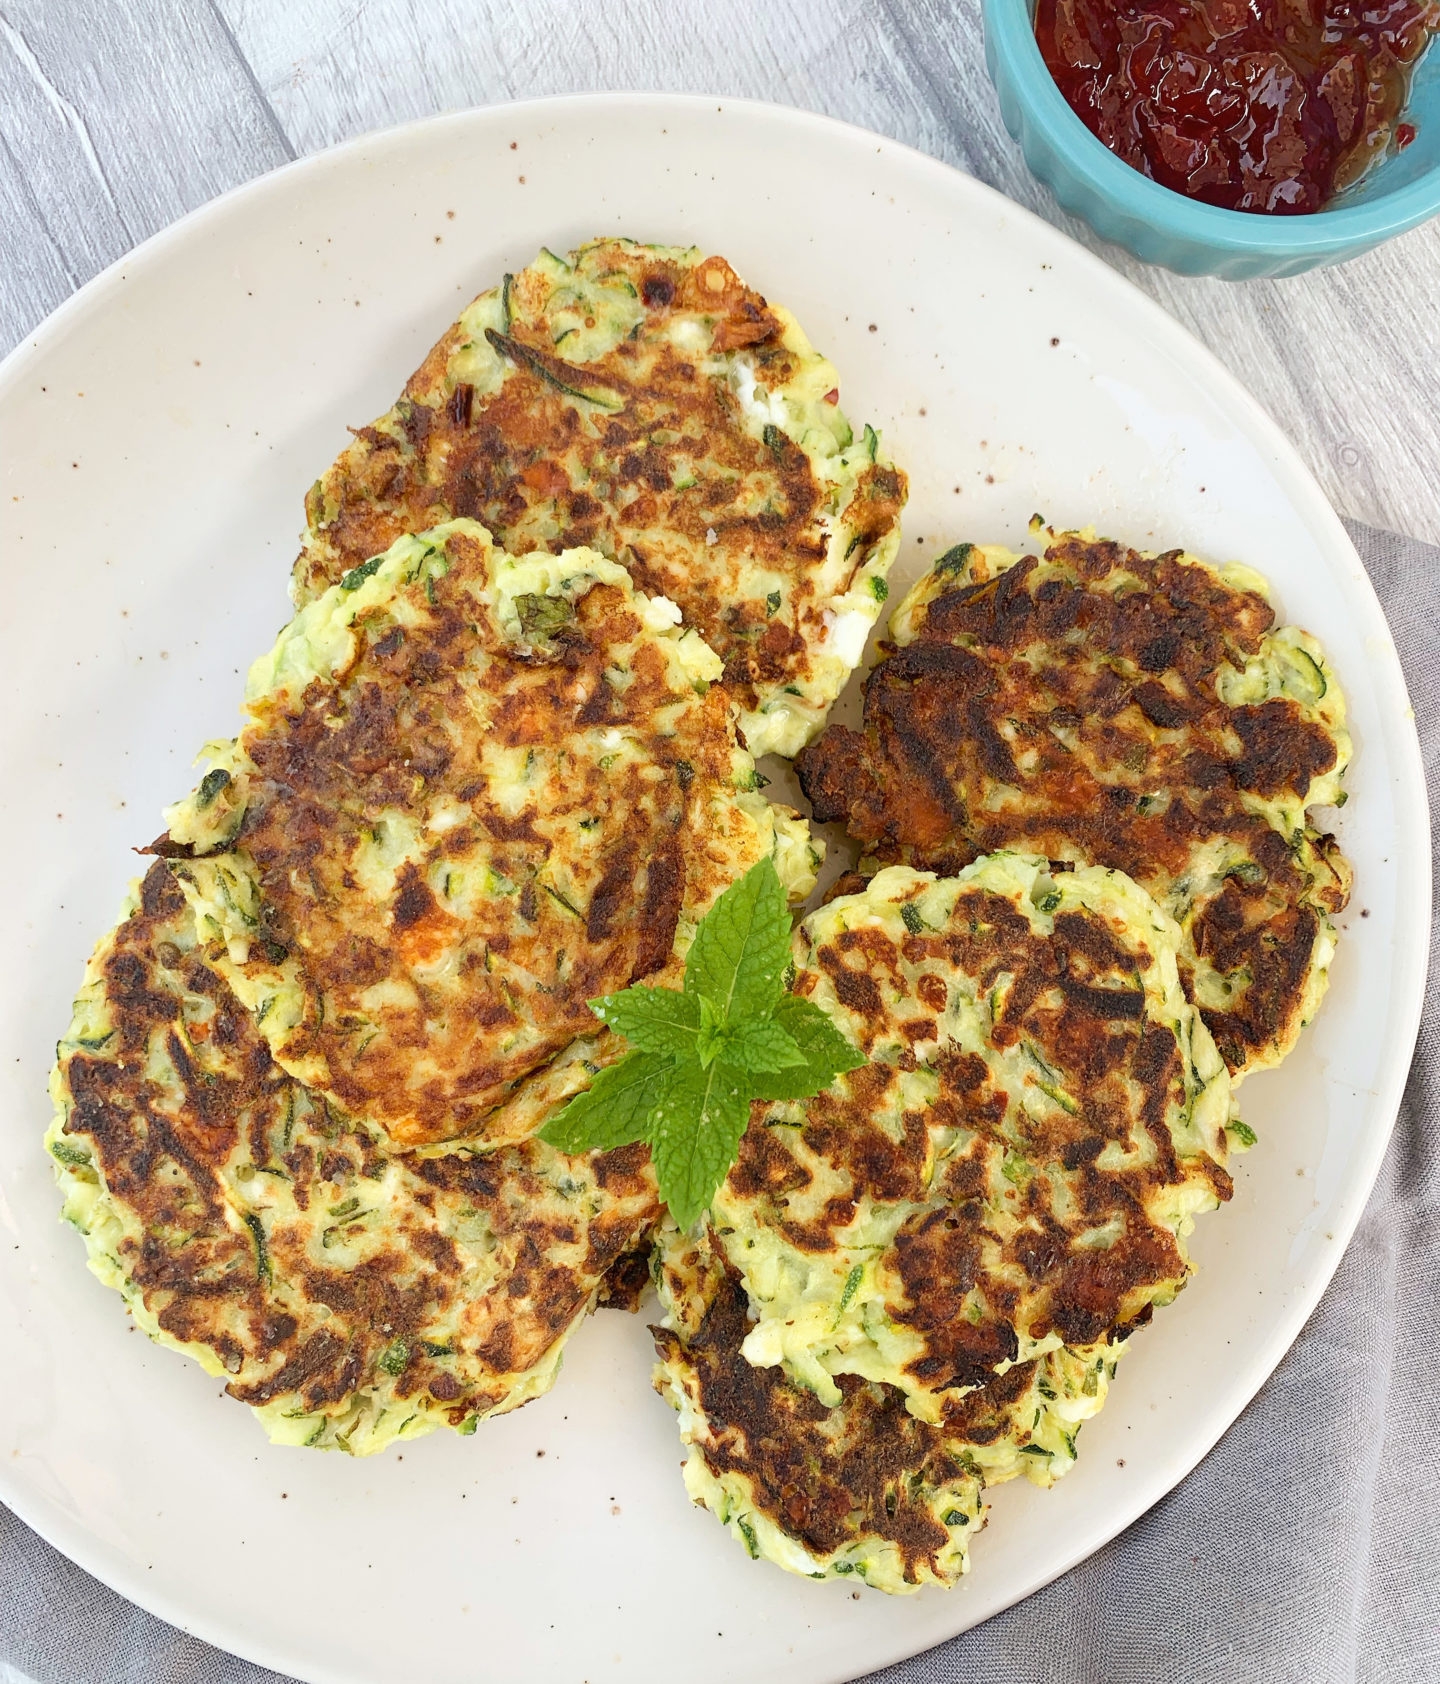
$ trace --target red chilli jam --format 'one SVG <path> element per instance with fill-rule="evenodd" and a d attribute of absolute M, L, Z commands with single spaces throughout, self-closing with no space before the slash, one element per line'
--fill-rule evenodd
<path fill-rule="evenodd" d="M 1211 204 L 1240 211 L 1288 214 L 1316 212 L 1394 144 L 1401 148 L 1415 137 L 1412 125 L 1397 122 L 1407 94 L 1409 73 L 1440 23 L 1440 0 L 1038 0 L 1035 23 L 1038 44 L 1061 93 L 1093 133 L 1125 162 L 1167 187 Z"/>

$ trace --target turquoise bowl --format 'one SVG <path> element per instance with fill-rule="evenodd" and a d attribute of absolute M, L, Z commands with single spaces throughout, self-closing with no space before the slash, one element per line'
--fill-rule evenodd
<path fill-rule="evenodd" d="M 1242 213 L 1206 205 L 1159 185 L 1124 163 L 1088 130 L 1061 95 L 1042 58 L 1033 28 L 1033 0 L 983 0 L 986 60 L 1007 128 L 1020 144 L 1030 170 L 1049 187 L 1064 208 L 1086 221 L 1096 233 L 1147 261 L 1187 274 L 1242 280 L 1288 276 L 1357 256 L 1440 213 L 1440 46 L 1426 52 L 1415 72 L 1406 116 L 1417 126 L 1417 139 L 1402 152 L 1393 154 L 1324 212 L 1292 216 Z"/>

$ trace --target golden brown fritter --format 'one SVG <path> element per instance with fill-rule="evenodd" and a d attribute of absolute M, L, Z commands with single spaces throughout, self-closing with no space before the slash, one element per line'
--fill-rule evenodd
<path fill-rule="evenodd" d="M 1035 858 L 995 854 L 948 880 L 888 867 L 859 895 L 834 901 L 808 917 L 797 936 L 797 991 L 818 1002 L 871 1061 L 804 1104 L 756 1103 L 737 1160 L 710 1207 L 718 1242 L 744 1281 L 755 1325 L 743 1353 L 754 1364 L 779 1364 L 827 1405 L 839 1402 L 846 1373 L 899 1386 L 914 1413 L 933 1422 L 1001 1367 L 1058 1349 L 1122 1337 L 1177 1294 L 1190 1272 L 1184 1243 L 1195 1216 L 1231 1196 L 1225 1162 L 1230 1085 L 1221 1057 L 1178 986 L 1175 925 L 1126 877 L 1091 867 L 1052 874 Z"/>
<path fill-rule="evenodd" d="M 655 1383 L 682 1413 L 682 1431 L 698 1466 L 686 1479 L 693 1496 L 735 1527 L 752 1556 L 766 1554 L 797 1571 L 796 1564 L 762 1532 L 765 1521 L 805 1559 L 798 1569 L 822 1577 L 856 1572 L 881 1577 L 886 1567 L 905 1586 L 952 1581 L 963 1572 L 968 1529 L 981 1523 L 980 1480 L 940 1430 L 908 1415 L 901 1391 L 846 1376 L 841 1404 L 830 1408 L 774 1368 L 755 1368 L 740 1353 L 750 1326 L 744 1287 L 737 1273 L 694 1244 L 671 1258 L 661 1296 L 681 1328 L 653 1328 L 660 1363 Z"/>
<path fill-rule="evenodd" d="M 840 1402 L 829 1408 L 775 1367 L 753 1367 L 740 1353 L 753 1327 L 743 1282 L 710 1239 L 693 1240 L 666 1228 L 659 1285 L 667 1323 L 653 1330 L 660 1359 L 654 1383 L 678 1411 L 687 1455 L 684 1479 L 693 1498 L 715 1512 L 753 1556 L 765 1556 L 792 1571 L 818 1578 L 853 1576 L 889 1592 L 907 1592 L 927 1583 L 951 1584 L 967 1569 L 969 1539 L 984 1526 L 981 1488 L 1025 1472 L 1038 1484 L 1050 1484 L 1074 1463 L 1078 1426 L 1102 1406 L 1119 1350 L 1062 1351 L 1012 1367 L 954 1404 L 942 1425 L 923 1423 L 907 1410 L 901 1390 L 852 1375 L 840 1378 Z"/>
<path fill-rule="evenodd" d="M 366 1453 L 445 1424 L 464 1431 L 549 1389 L 567 1336 L 593 1303 L 609 1268 L 641 1240 L 658 1216 L 654 1179 L 643 1146 L 571 1159 L 536 1141 L 491 1152 L 396 1156 L 381 1131 L 347 1115 L 287 1077 L 212 963 L 182 894 L 160 861 L 141 883 L 133 911 L 94 956 L 52 1080 L 58 1115 L 47 1141 L 67 1194 L 66 1216 L 85 1234 L 96 1274 L 123 1293 L 141 1328 L 225 1377 L 230 1395 L 252 1406 L 275 1440 Z"/>
<path fill-rule="evenodd" d="M 1346 905 L 1351 875 L 1333 840 L 1308 824 L 1307 807 L 1344 801 L 1340 781 L 1349 753 L 1343 699 L 1316 643 L 1294 627 L 1279 627 L 1258 575 L 1237 568 L 1219 572 L 1176 550 L 1152 557 L 1086 534 L 1062 533 L 1025 558 L 965 544 L 946 554 L 897 611 L 882 659 L 866 682 L 863 728 L 832 727 L 802 755 L 797 768 L 818 820 L 842 820 L 873 860 L 949 872 L 1002 847 L 1122 870 L 1153 893 L 1183 927 L 1183 977 L 1233 1072 L 1239 1074 L 1280 1061 L 1318 1006 L 1335 940 L 1329 919 Z"/>
<path fill-rule="evenodd" d="M 307 499 L 309 530 L 295 570 L 296 601 L 303 603 L 400 537 L 456 516 L 475 518 L 512 552 L 589 546 L 625 564 L 642 591 L 671 598 L 723 659 L 752 751 L 793 753 L 817 728 L 855 663 L 883 597 L 905 495 L 905 477 L 880 452 L 872 429 L 856 440 L 838 405 L 838 377 L 789 315 L 743 284 L 722 257 L 613 239 L 594 242 L 563 260 L 549 252 L 472 303 L 428 355 L 391 411 L 360 432 Z"/>
<path fill-rule="evenodd" d="M 410 1145 L 482 1132 L 490 1143 L 517 1137 L 497 1108 L 520 1080 L 597 1027 L 586 1001 L 644 978 L 662 978 L 710 901 L 770 848 L 777 821 L 755 784 L 713 653 L 663 605 L 634 592 L 623 570 L 588 550 L 512 559 L 468 521 L 398 542 L 300 613 L 250 675 L 247 722 L 237 742 L 209 751 L 215 763 L 157 848 L 170 855 L 207 939 L 224 938 L 216 963 L 289 1073 Z"/>

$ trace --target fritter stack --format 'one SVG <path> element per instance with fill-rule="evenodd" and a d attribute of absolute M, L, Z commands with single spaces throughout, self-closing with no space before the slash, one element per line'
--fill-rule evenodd
<path fill-rule="evenodd" d="M 92 959 L 51 1079 L 57 1114 L 46 1141 L 92 1265 L 151 1337 L 193 1356 L 281 1442 L 367 1454 L 445 1424 L 464 1433 L 550 1388 L 568 1335 L 598 1301 L 634 1304 L 646 1257 L 661 1300 L 656 1386 L 678 1411 L 688 1489 L 755 1555 L 814 1578 L 852 1577 L 893 1593 L 958 1580 L 986 1515 L 985 1489 L 1021 1474 L 1044 1487 L 1075 1465 L 1078 1428 L 1101 1408 L 1126 1341 L 1184 1287 L 1193 1221 L 1230 1198 L 1229 1150 L 1255 1138 L 1233 1109 L 1234 1082 L 1285 1057 L 1322 998 L 1350 870 L 1310 810 L 1344 801 L 1345 705 L 1318 644 L 1276 618 L 1257 574 L 1038 528 L 1033 555 L 963 544 L 946 552 L 900 606 L 866 685 L 862 728 L 823 727 L 885 601 L 907 484 L 868 427 L 857 438 L 838 407 L 838 377 L 789 316 L 700 252 L 610 240 L 538 261 L 470 304 L 404 389 L 312 488 L 293 619 L 249 673 L 241 734 L 204 750 L 207 770 L 146 851 L 156 858 Z M 757 754 L 792 755 L 817 818 L 846 824 L 860 864 L 795 933 L 793 991 L 822 1008 L 867 1060 L 809 1101 L 755 1102 L 736 1160 L 692 1232 L 664 1216 L 646 1146 L 568 1155 L 538 1138 L 547 1120 L 625 1050 L 587 1004 L 638 982 L 677 986 L 699 922 L 725 889 L 768 856 L 795 903 L 814 889 L 822 852 L 802 817 L 765 799 Z"/>
<path fill-rule="evenodd" d="M 863 729 L 830 728 L 796 763 L 818 820 L 842 820 L 872 860 L 950 872 L 997 848 L 1025 849 L 1057 861 L 1126 871 L 1182 925 L 1182 977 L 1236 1077 L 1279 1063 L 1320 1004 L 1335 943 L 1332 918 L 1347 902 L 1352 874 L 1332 838 L 1310 822 L 1309 809 L 1342 805 L 1350 746 L 1343 695 L 1316 640 L 1295 626 L 1278 626 L 1264 579 L 1245 567 L 1214 568 L 1178 550 L 1151 556 L 1087 533 L 1037 530 L 1037 551 L 1022 558 L 997 547 L 959 545 L 942 556 L 896 611 L 882 659 L 866 682 Z"/>
<path fill-rule="evenodd" d="M 795 899 L 809 892 L 821 859 L 801 818 L 763 799 L 752 747 L 796 747 L 821 724 L 879 612 L 906 486 L 869 429 L 855 438 L 838 405 L 838 378 L 788 315 L 742 285 L 722 258 L 608 240 L 534 265 L 473 304 L 408 384 L 405 396 L 318 482 L 294 583 L 299 612 L 250 672 L 240 737 L 206 748 L 207 771 L 148 851 L 159 857 L 93 958 L 52 1078 L 57 1115 L 47 1141 L 96 1274 L 123 1293 L 140 1327 L 224 1377 L 276 1440 L 367 1453 L 445 1423 L 463 1431 L 548 1389 L 567 1336 L 597 1300 L 633 1301 L 634 1264 L 661 1213 L 645 1148 L 567 1157 L 535 1138 L 547 1118 L 621 1050 L 585 1002 L 638 980 L 674 981 L 699 919 L 722 890 L 768 853 Z"/>
<path fill-rule="evenodd" d="M 211 766 L 151 851 L 160 855 L 122 928 L 97 952 L 57 1065 L 52 1145 L 98 1274 L 121 1288 L 146 1331 L 197 1356 L 283 1440 L 369 1451 L 443 1423 L 464 1428 L 548 1389 L 566 1336 L 595 1301 L 610 1265 L 643 1240 L 660 1213 L 644 1150 L 569 1159 L 532 1137 L 558 1104 L 618 1051 L 584 1004 L 598 990 L 670 974 L 699 916 L 728 883 L 769 852 L 803 894 L 818 862 L 799 819 L 763 801 L 713 654 L 668 604 L 637 593 L 624 569 L 589 550 L 510 558 L 470 521 L 395 542 L 302 610 L 250 672 L 242 734 L 207 751 Z M 417 1153 L 462 1138 L 463 1149 Z"/>
<path fill-rule="evenodd" d="M 1078 1425 L 1100 1408 L 1125 1340 L 1185 1284 L 1192 1221 L 1229 1197 L 1228 1148 L 1256 1138 L 1232 1110 L 1233 1082 L 1286 1056 L 1322 999 L 1350 868 L 1309 810 L 1340 804 L 1350 748 L 1342 695 L 1314 638 L 1276 623 L 1264 581 L 1254 572 L 1038 528 L 1034 555 L 961 544 L 943 555 L 898 608 L 865 689 L 862 729 L 831 726 L 796 762 L 818 820 L 842 820 L 864 852 L 841 897 L 808 919 L 797 937 L 797 988 L 824 1003 L 872 1060 L 803 1107 L 758 1106 L 701 1241 L 669 1231 L 661 1274 L 660 1387 L 679 1410 L 689 1488 L 755 1553 L 813 1577 L 854 1575 L 896 1592 L 964 1572 L 986 1487 L 1021 1472 L 1047 1485 L 1074 1463 Z"/>
<path fill-rule="evenodd" d="M 897 866 L 810 916 L 797 933 L 797 990 L 823 1005 L 871 1061 L 805 1105 L 758 1105 L 700 1243 L 669 1229 L 661 1277 L 660 1385 L 680 1411 L 688 1487 L 752 1548 L 814 1578 L 853 1574 L 892 1592 L 952 1581 L 964 1570 L 985 1487 L 1021 1473 L 1048 1485 L 1075 1461 L 1075 1428 L 1100 1407 L 1124 1340 L 1182 1288 L 1189 1269 L 1185 1241 L 1196 1216 L 1229 1198 L 1230 1077 L 1178 981 L 1179 928 L 1126 876 L 1092 867 L 1054 873 L 1035 857 L 997 852 L 945 880 Z M 864 1499 L 842 1513 L 835 1497 L 863 1473 Z"/>

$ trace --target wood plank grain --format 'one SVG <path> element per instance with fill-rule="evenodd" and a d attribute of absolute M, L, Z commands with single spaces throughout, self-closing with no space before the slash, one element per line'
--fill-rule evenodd
<path fill-rule="evenodd" d="M 154 232 L 216 195 L 294 155 L 218 11 L 192 0 L 87 0 L 84 5 L 43 0 L 8 0 L 0 19 L 0 194 L 6 253 L 0 272 L 0 342 L 7 348 L 84 281 Z"/>
<path fill-rule="evenodd" d="M 422 7 L 405 0 L 314 0 L 283 18 L 273 0 L 218 0 L 240 45 L 298 150 L 303 153 L 390 123 L 484 103 L 563 93 L 626 88 L 720 93 L 780 101 L 848 117 L 862 83 L 875 79 L 887 82 L 882 108 L 906 98 L 905 85 L 885 77 L 888 42 L 874 6 L 823 0 L 731 0 L 721 9 L 698 0 L 608 0 L 604 6 L 576 6 L 561 0 L 438 0 Z"/>

